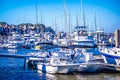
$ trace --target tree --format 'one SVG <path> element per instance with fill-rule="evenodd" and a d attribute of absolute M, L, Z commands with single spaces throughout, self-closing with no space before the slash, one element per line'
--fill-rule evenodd
<path fill-rule="evenodd" d="M 55 32 L 51 27 L 51 26 L 47 27 L 46 26 L 45 32 L 50 32 L 54 34 Z"/>
<path fill-rule="evenodd" d="M 3 26 L 7 24 L 6 22 L 0 22 L 1 25 Z"/>
<path fill-rule="evenodd" d="M 45 25 L 43 24 L 38 23 L 37 26 L 40 30 L 41 32 L 45 32 Z"/>

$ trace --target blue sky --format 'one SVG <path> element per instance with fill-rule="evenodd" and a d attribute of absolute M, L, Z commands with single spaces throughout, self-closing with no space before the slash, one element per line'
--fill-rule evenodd
<path fill-rule="evenodd" d="M 76 14 L 78 17 L 78 24 L 80 25 L 84 24 L 81 22 L 80 13 L 80 0 L 66 0 L 66 7 L 67 21 L 67 25 L 65 28 L 64 14 L 64 10 L 63 6 L 64 4 L 64 0 L 0 0 L 0 21 L 2 21 L 6 22 L 10 24 L 17 24 L 27 22 L 36 23 L 36 18 L 35 7 L 37 2 L 38 8 L 38 22 L 41 23 L 41 13 L 42 15 L 42 23 L 46 25 L 47 26 L 53 26 L 51 27 L 55 28 L 55 19 L 56 21 L 57 32 L 58 31 L 62 31 L 60 30 L 68 31 L 68 26 L 69 16 L 69 12 L 71 15 L 70 19 L 72 30 L 76 25 Z M 86 19 L 86 27 L 87 25 L 89 30 L 94 29 L 94 17 L 96 11 L 96 17 L 97 27 L 103 28 L 105 32 L 114 32 L 118 27 L 120 30 L 120 1 L 118 0 L 83 0 L 83 6 Z M 56 20 L 55 18 L 55 13 L 56 14 Z"/>

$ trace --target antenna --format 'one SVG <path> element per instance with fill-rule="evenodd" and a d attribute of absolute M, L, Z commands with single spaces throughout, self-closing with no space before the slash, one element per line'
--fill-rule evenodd
<path fill-rule="evenodd" d="M 84 31 L 86 31 L 86 19 L 84 10 L 83 5 L 83 1 L 81 0 L 81 23 L 83 27 L 84 25 Z"/>
<path fill-rule="evenodd" d="M 80 17 L 81 19 L 81 24 L 83 24 L 83 9 L 82 0 L 79 1 L 81 2 L 80 9 L 81 14 L 80 12 L 81 15 Z"/>

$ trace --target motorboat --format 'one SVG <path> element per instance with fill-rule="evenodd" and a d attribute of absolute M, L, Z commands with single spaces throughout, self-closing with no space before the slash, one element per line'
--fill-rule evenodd
<path fill-rule="evenodd" d="M 112 47 L 114 48 L 108 48 L 104 47 L 103 49 L 103 47 L 99 50 L 102 55 L 103 59 L 104 59 L 105 65 L 104 64 L 105 67 L 104 68 L 109 70 L 120 71 L 120 48 Z"/>
<path fill-rule="evenodd" d="M 35 65 L 37 67 L 35 68 L 43 72 L 48 73 L 54 73 L 52 74 L 58 73 L 62 74 L 73 73 L 76 67 L 80 66 L 79 65 L 78 63 L 74 63 L 72 59 L 71 60 L 71 55 L 74 53 L 70 51 L 72 50 L 66 50 L 66 48 L 62 49 L 64 48 L 59 48 L 61 49 L 53 50 L 52 48 L 51 52 L 49 49 L 48 51 L 50 55 L 51 56 L 47 57 L 48 55 L 45 57 L 43 61 L 39 61 L 32 65 Z"/>
<path fill-rule="evenodd" d="M 55 58 L 51 57 L 51 59 L 49 63 L 48 62 L 46 63 L 38 63 L 37 66 L 38 70 L 40 70 L 44 72 L 51 73 L 63 73 L 61 74 L 73 73 L 75 68 L 78 67 L 78 64 L 71 63 L 65 60 L 60 60 L 59 58 Z"/>
<path fill-rule="evenodd" d="M 99 71 L 103 69 L 103 63 L 99 62 L 94 59 L 93 54 L 92 52 L 86 52 L 86 49 L 82 49 L 81 52 L 79 52 L 77 51 L 81 51 L 79 49 L 79 47 L 76 52 L 77 52 L 79 53 L 77 54 L 81 54 L 83 56 L 77 60 L 77 63 L 79 63 L 79 67 L 77 67 L 75 71 L 80 72 L 94 72 Z M 81 63 L 81 60 L 85 60 L 83 61 Z M 77 57 L 78 56 L 80 55 L 77 55 Z"/>

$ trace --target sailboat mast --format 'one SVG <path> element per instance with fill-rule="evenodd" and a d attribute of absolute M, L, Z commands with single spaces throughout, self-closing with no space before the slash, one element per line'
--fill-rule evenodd
<path fill-rule="evenodd" d="M 57 33 L 57 21 L 56 23 L 57 14 L 55 10 L 55 28 L 54 28 L 56 31 Z"/>
<path fill-rule="evenodd" d="M 43 19 L 42 14 L 42 9 L 41 12 L 41 25 L 42 23 L 42 17 Z"/>
<path fill-rule="evenodd" d="M 66 9 L 66 0 L 64 0 L 64 27 L 67 27 L 67 20 Z"/>
<path fill-rule="evenodd" d="M 70 18 L 71 20 L 71 14 L 69 12 L 69 35 L 70 33 L 71 27 L 71 23 Z"/>
<path fill-rule="evenodd" d="M 84 20 L 84 26 L 86 26 L 86 17 L 84 12 L 84 18 L 83 16 Z"/>
<path fill-rule="evenodd" d="M 37 6 L 37 2 L 36 5 L 36 26 L 37 28 L 38 20 L 38 13 Z"/>
<path fill-rule="evenodd" d="M 94 14 L 95 16 L 94 15 L 94 20 L 95 32 L 97 29 L 96 18 L 96 10 Z"/>

